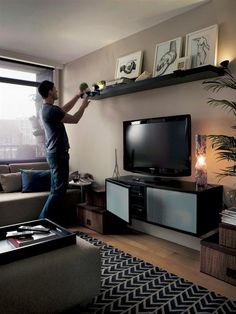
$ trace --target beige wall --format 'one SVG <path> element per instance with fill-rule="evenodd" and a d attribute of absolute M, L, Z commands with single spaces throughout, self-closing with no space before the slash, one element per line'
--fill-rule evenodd
<path fill-rule="evenodd" d="M 115 148 L 117 148 L 119 169 L 121 175 L 126 174 L 122 168 L 122 120 L 190 113 L 192 117 L 192 176 L 183 179 L 194 181 L 194 166 L 195 162 L 194 147 L 194 134 L 234 134 L 230 127 L 235 124 L 233 116 L 219 108 L 212 108 L 207 104 L 207 100 L 212 94 L 203 89 L 202 80 L 179 85 L 155 89 L 96 101 L 92 101 L 78 125 L 67 126 L 71 147 L 71 170 L 78 169 L 82 172 L 91 172 L 99 184 L 104 184 L 104 178 L 112 176 L 115 163 Z M 178 37 L 214 24 L 219 24 L 218 65 L 222 60 L 231 59 L 231 71 L 236 74 L 236 63 L 235 59 L 236 49 L 236 22 L 235 18 L 236 6 L 236 0 L 214 0 L 202 6 L 149 29 L 126 38 L 66 65 L 64 70 L 63 81 L 64 101 L 69 100 L 74 94 L 80 83 L 84 81 L 91 85 L 95 82 L 102 79 L 108 80 L 114 78 L 116 59 L 121 56 L 140 50 L 144 52 L 143 70 L 152 71 L 156 44 Z M 216 173 L 223 166 L 216 161 L 216 157 L 208 142 L 208 153 L 207 157 L 208 169 L 208 183 L 218 183 Z M 199 241 L 185 236 L 183 241 L 183 235 L 179 234 L 179 240 L 175 233 L 169 230 L 163 237 L 194 248 L 199 249 Z M 135 228 L 147 231 L 152 234 L 160 236 L 162 228 L 157 229 L 153 226 L 144 224 Z M 235 100 L 235 94 L 231 91 L 226 91 L 213 96 Z M 225 186 L 226 190 L 233 187 L 233 179 L 226 179 L 221 182 Z M 190 245 L 185 241 L 190 240 Z"/>
<path fill-rule="evenodd" d="M 122 168 L 122 121 L 130 119 L 190 113 L 192 117 L 192 155 L 193 159 L 192 168 L 192 176 L 184 179 L 189 180 L 194 180 L 194 165 L 195 161 L 194 150 L 194 137 L 195 133 L 204 134 L 214 134 L 218 133 L 233 134 L 230 126 L 234 124 L 233 116 L 220 109 L 213 108 L 206 104 L 207 100 L 212 94 L 203 89 L 202 80 L 179 85 L 155 89 L 96 101 L 92 101 L 79 124 L 67 127 L 71 146 L 71 170 L 78 169 L 83 172 L 91 172 L 99 183 L 103 184 L 106 177 L 112 176 L 114 167 L 115 155 L 115 148 L 117 148 L 120 174 L 125 174 Z M 143 50 L 144 54 L 143 69 L 152 72 L 155 49 L 156 44 L 180 36 L 184 37 L 188 33 L 215 24 L 219 24 L 218 64 L 223 60 L 228 58 L 232 61 L 235 57 L 236 45 L 236 23 L 235 19 L 236 5 L 236 0 L 213 0 L 208 3 L 177 17 L 171 19 L 144 31 L 124 39 L 70 63 L 65 66 L 63 79 L 64 101 L 68 100 L 75 92 L 81 82 L 86 81 L 90 86 L 95 82 L 102 79 L 108 80 L 114 78 L 115 67 L 117 58 L 135 51 Z M 216 162 L 214 153 L 208 144 L 208 178 L 210 183 L 218 183 L 215 173 L 219 170 L 221 165 Z M 224 97 L 235 99 L 235 95 L 232 91 L 228 91 L 214 96 Z M 228 179 L 221 182 L 227 187 L 231 187 L 234 181 Z M 231 69 L 236 73 L 236 63 L 234 59 L 231 63 Z"/>

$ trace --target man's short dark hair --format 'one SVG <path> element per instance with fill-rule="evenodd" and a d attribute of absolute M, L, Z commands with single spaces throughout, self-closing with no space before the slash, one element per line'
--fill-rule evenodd
<path fill-rule="evenodd" d="M 38 88 L 38 90 L 39 94 L 43 97 L 41 98 L 47 98 L 48 96 L 49 91 L 53 89 L 54 85 L 54 83 L 50 81 L 46 80 L 42 82 L 41 82 Z"/>

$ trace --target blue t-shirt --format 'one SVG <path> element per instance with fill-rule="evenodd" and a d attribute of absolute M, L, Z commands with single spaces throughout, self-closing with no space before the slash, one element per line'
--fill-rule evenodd
<path fill-rule="evenodd" d="M 43 122 L 45 132 L 46 144 L 47 152 L 49 153 L 62 152 L 68 151 L 69 147 L 69 143 L 67 134 L 65 128 L 64 124 L 60 121 L 65 117 L 65 112 L 59 107 L 54 105 L 46 103 L 42 105 L 41 114 L 42 124 Z"/>

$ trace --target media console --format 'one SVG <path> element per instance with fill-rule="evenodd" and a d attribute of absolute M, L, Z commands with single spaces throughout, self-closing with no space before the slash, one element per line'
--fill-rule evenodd
<path fill-rule="evenodd" d="M 189 234 L 199 237 L 218 227 L 220 216 L 219 214 L 223 207 L 223 185 L 208 185 L 204 188 L 197 188 L 195 182 L 182 181 L 165 179 L 156 180 L 154 177 L 141 177 L 129 175 L 130 176 L 122 176 L 118 178 L 110 178 L 106 179 L 106 209 L 131 224 L 132 217 L 146 222 Z"/>

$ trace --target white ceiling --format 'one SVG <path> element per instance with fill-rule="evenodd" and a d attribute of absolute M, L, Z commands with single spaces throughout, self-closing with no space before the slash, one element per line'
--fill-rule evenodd
<path fill-rule="evenodd" d="M 4 50 L 46 59 L 62 64 L 69 62 L 130 35 L 155 25 L 165 20 L 189 10 L 209 0 L 0 0 L 0 53 Z"/>

